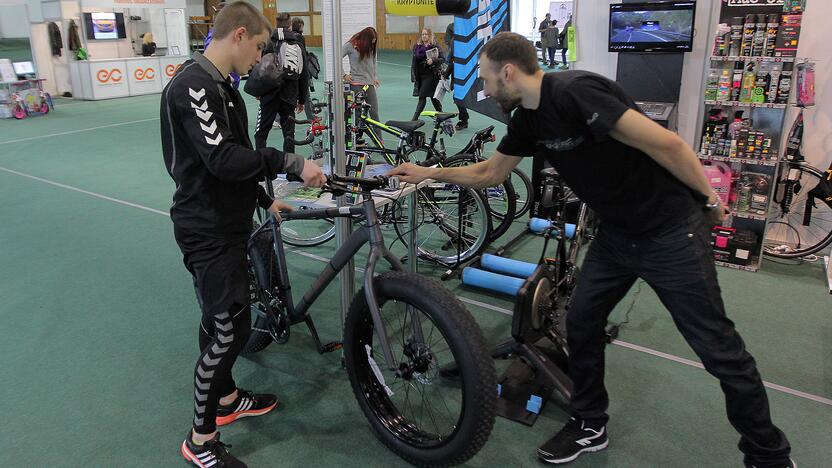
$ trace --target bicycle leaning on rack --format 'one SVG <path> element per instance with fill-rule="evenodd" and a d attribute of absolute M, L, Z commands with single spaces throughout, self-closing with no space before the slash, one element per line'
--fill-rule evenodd
<path fill-rule="evenodd" d="M 798 151 L 796 159 L 782 161 L 772 204 L 769 214 L 763 253 L 778 258 L 799 258 L 815 254 L 832 244 L 832 206 L 819 194 L 819 189 L 825 181 L 832 180 L 832 169 L 823 171 L 806 163 Z"/>
<path fill-rule="evenodd" d="M 461 463 L 475 455 L 486 442 L 494 424 L 496 375 L 483 335 L 470 313 L 456 297 L 435 280 L 404 270 L 400 262 L 385 245 L 371 191 L 388 186 L 388 178 L 355 178 L 332 175 L 324 188 L 337 196 L 350 191 L 347 184 L 359 187 L 361 199 L 359 204 L 342 207 L 301 210 L 281 214 L 282 221 L 259 212 L 261 225 L 255 229 L 248 242 L 253 327 L 243 353 L 259 352 L 272 342 L 286 343 L 293 324 L 306 323 L 320 353 L 340 349 L 340 342 L 322 345 L 309 312 L 311 306 L 329 284 L 366 243 L 370 244 L 362 288 L 353 298 L 343 328 L 344 364 L 355 396 L 377 437 L 394 452 L 411 463 L 430 466 L 442 466 Z M 338 217 L 360 217 L 365 221 L 341 246 L 310 288 L 297 303 L 293 300 L 282 240 L 281 224 L 296 219 L 324 219 Z M 439 368 L 451 364 L 459 369 L 459 379 L 439 377 Z M 376 276 L 377 264 L 382 257 L 393 269 Z"/>

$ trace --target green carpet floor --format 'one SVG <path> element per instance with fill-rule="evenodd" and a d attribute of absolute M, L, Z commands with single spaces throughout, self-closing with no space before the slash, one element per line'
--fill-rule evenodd
<path fill-rule="evenodd" d="M 178 449 L 192 418 L 192 369 L 197 355 L 198 308 L 166 215 L 174 187 L 162 163 L 159 135 L 159 95 L 94 102 L 57 100 L 56 110 L 45 117 L 0 121 L 0 317 L 2 321 L 0 407 L 5 420 L 0 427 L 0 467 L 185 466 Z M 719 270 L 727 309 L 755 357 L 765 381 L 827 399 L 826 403 L 769 389 L 773 417 L 790 439 L 800 467 L 832 467 L 832 309 L 819 264 L 788 266 L 765 262 L 760 273 Z M 337 355 L 318 356 L 307 333 L 298 327 L 287 345 L 273 345 L 251 359 L 240 359 L 235 369 L 238 382 L 248 388 L 278 392 L 283 405 L 269 416 L 244 420 L 222 431 L 224 440 L 253 467 L 306 466 L 388 467 L 405 465 L 375 439 L 356 403 Z M 725 418 L 723 397 L 716 381 L 703 370 L 623 346 L 608 347 L 606 381 L 611 395 L 610 448 L 578 460 L 575 467 L 741 467 L 738 437 Z M 487 446 L 467 465 L 481 467 L 539 466 L 534 450 L 568 419 L 562 405 L 553 401 L 531 429 L 499 418 Z M 696 360 L 653 293 L 646 286 L 624 299 L 612 317 L 619 321 L 632 302 L 630 321 L 621 331 L 620 341 L 691 360 Z M 385 51 L 379 56 L 381 118 L 407 120 L 414 108 L 406 54 Z M 490 308 L 468 305 L 490 342 L 508 336 L 510 317 L 493 309 L 510 310 L 509 300 L 448 281 L 447 285 L 459 296 L 488 304 Z M 338 287 L 332 286 L 312 309 L 325 341 L 339 338 Z M 296 294 L 312 283 L 323 263 L 295 253 L 287 253 Z M 451 151 L 463 147 L 475 130 L 494 122 L 473 113 L 470 129 L 445 142 Z M 512 255 L 531 261 L 539 256 L 540 239 L 530 239 Z M 334 243 L 304 250 L 324 258 L 332 255 Z M 247 99 L 253 131 L 256 101 Z M 439 268 L 420 265 L 421 272 L 438 276 Z M 274 130 L 269 143 L 280 147 L 280 131 Z M 518 221 L 511 232 L 523 230 Z"/>

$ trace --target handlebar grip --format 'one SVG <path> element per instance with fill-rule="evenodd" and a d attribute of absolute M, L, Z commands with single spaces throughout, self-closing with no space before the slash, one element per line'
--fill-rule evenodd
<path fill-rule="evenodd" d="M 314 141 L 315 137 L 315 135 L 310 133 L 305 140 L 295 140 L 294 138 L 288 137 L 287 140 L 291 141 L 294 145 L 298 146 L 302 146 L 310 144 Z"/>

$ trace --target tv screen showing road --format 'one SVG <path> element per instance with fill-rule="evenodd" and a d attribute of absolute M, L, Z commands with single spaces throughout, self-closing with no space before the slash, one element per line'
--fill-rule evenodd
<path fill-rule="evenodd" d="M 677 52 L 690 51 L 692 44 L 692 32 L 694 13 L 693 8 L 694 2 L 685 4 L 662 5 L 662 10 L 639 7 L 633 4 L 611 5 L 609 43 L 609 50 L 618 52 L 635 51 L 658 51 Z"/>

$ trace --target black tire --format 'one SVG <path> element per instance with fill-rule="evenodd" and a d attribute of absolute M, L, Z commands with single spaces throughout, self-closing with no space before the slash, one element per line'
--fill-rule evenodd
<path fill-rule="evenodd" d="M 417 190 L 417 218 L 413 228 L 426 229 L 421 225 L 435 225 L 435 229 L 443 234 L 432 239 L 436 243 L 428 246 L 427 242 L 433 235 L 432 231 L 418 244 L 418 255 L 422 258 L 447 266 L 455 265 L 479 255 L 490 243 L 492 227 L 488 204 L 484 195 L 480 191 L 451 184 L 437 184 L 441 187 L 426 186 Z M 399 204 L 394 204 L 393 209 L 394 228 L 400 241 L 406 246 L 408 245 L 407 236 L 410 232 L 407 222 L 407 212 Z M 443 210 L 443 206 L 457 206 L 458 201 L 448 202 L 454 192 L 472 218 L 463 223 L 463 232 L 460 237 L 458 218 L 449 220 L 444 216 L 454 216 L 453 207 L 449 214 Z M 428 222 L 420 221 L 418 217 L 427 215 L 432 219 Z M 465 245 L 459 253 L 457 250 L 457 244 L 460 240 Z M 475 229 L 471 234 L 470 226 L 477 226 L 479 230 Z M 465 232 L 466 226 L 470 231 Z"/>
<path fill-rule="evenodd" d="M 448 363 L 440 361 L 439 352 L 424 344 L 414 343 L 413 336 L 402 336 L 403 347 L 423 345 L 421 356 L 427 356 L 427 367 L 413 373 L 409 379 L 393 380 L 389 387 L 380 372 L 389 371 L 381 351 L 373 351 L 374 325 L 363 288 L 353 299 L 345 322 L 344 337 L 344 352 L 347 372 L 358 403 L 381 442 L 407 461 L 420 466 L 448 466 L 462 463 L 474 456 L 486 443 L 494 424 L 496 400 L 496 371 L 481 330 L 463 304 L 436 280 L 408 272 L 387 272 L 374 279 L 375 294 L 383 317 L 386 303 L 393 301 L 388 311 L 403 303 L 420 312 L 420 330 L 427 324 L 435 327 L 426 341 L 429 345 L 435 329 L 447 341 L 449 354 L 460 371 L 458 379 L 446 379 L 438 375 L 438 368 Z M 403 415 L 401 410 L 390 400 L 395 394 L 387 391 L 404 382 L 403 393 L 416 384 L 424 384 L 427 391 L 436 391 L 441 385 L 448 385 L 448 391 L 454 392 L 453 385 L 462 389 L 459 418 L 450 418 L 452 431 L 445 439 L 425 432 L 426 426 L 418 426 Z M 411 356 L 409 362 L 399 361 L 399 368 L 417 369 L 416 359 Z M 398 333 L 386 325 L 391 340 L 396 339 Z M 409 330 L 406 314 L 393 314 L 399 317 L 405 315 L 402 330 Z M 435 370 L 435 381 L 424 383 Z M 377 364 L 378 374 L 373 370 L 376 356 L 381 361 Z M 440 394 L 438 399 L 449 409 L 444 396 Z M 433 413 L 429 408 L 434 427 L 438 427 Z M 395 353 L 402 348 L 391 342 Z M 451 407 L 459 402 L 451 399 Z M 407 398 L 403 410 L 408 410 Z"/>
<path fill-rule="evenodd" d="M 518 217 L 516 213 L 517 203 L 517 195 L 510 177 L 502 183 L 492 188 L 486 189 L 481 191 L 489 205 L 489 212 L 492 218 L 492 231 L 489 239 L 489 243 L 494 241 L 506 233 L 512 224 L 514 220 Z M 451 157 L 445 160 L 442 165 L 446 167 L 455 167 L 473 164 L 477 162 L 473 155 L 464 154 L 460 154 Z"/>
<path fill-rule="evenodd" d="M 518 168 L 512 169 L 511 182 L 514 188 L 516 197 L 516 202 L 515 219 L 518 219 L 528 213 L 531 208 L 533 193 L 533 188 L 531 180 L 523 171 Z"/>
<path fill-rule="evenodd" d="M 243 354 L 252 354 L 261 351 L 274 341 L 272 337 L 268 332 L 268 320 L 257 312 L 265 299 L 263 288 L 271 288 L 278 277 L 277 267 L 272 240 L 272 232 L 264 231 L 256 239 L 248 256 L 249 272 L 249 282 L 251 317 L 252 326 L 249 337 L 241 352 Z M 266 285 L 260 285 L 257 280 L 258 276 L 262 278 L 267 278 L 270 284 Z"/>
<path fill-rule="evenodd" d="M 826 174 L 818 169 L 806 164 L 794 164 L 786 163 L 780 170 L 785 171 L 781 176 L 775 191 L 780 192 L 780 186 L 785 186 L 785 179 L 791 170 L 796 170 L 799 175 L 797 179 L 798 185 L 793 187 L 793 192 L 790 196 L 789 211 L 785 212 L 780 204 L 786 194 L 776 194 L 768 213 L 768 223 L 763 248 L 764 255 L 786 259 L 795 259 L 815 254 L 827 248 L 832 242 L 832 208 L 820 199 L 810 199 L 809 192 L 820 184 Z M 806 212 L 807 202 L 813 207 L 810 215 Z"/>

